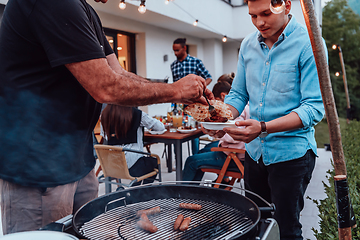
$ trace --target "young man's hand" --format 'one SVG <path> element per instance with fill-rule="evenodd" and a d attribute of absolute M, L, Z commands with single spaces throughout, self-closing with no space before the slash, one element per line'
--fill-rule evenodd
<path fill-rule="evenodd" d="M 201 129 L 204 134 L 207 134 L 212 137 L 216 138 L 220 138 L 224 136 L 225 134 L 225 132 L 221 130 L 213 130 L 205 129 L 201 124 Z"/>
<path fill-rule="evenodd" d="M 247 119 L 249 120 L 239 121 L 235 121 L 236 126 L 242 126 L 245 128 L 224 128 L 224 131 L 230 135 L 234 140 L 242 141 L 246 143 L 250 142 L 259 136 L 261 132 L 261 126 L 259 121 L 251 119 Z"/>

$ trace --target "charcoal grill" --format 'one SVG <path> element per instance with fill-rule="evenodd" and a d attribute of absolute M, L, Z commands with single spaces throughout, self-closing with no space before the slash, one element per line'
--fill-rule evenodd
<path fill-rule="evenodd" d="M 163 184 L 161 183 L 136 187 L 112 193 L 98 198 L 86 204 L 74 214 L 72 221 L 73 227 L 75 231 L 81 238 L 85 238 L 91 240 L 118 240 L 156 239 L 254 239 L 260 218 L 260 211 L 257 205 L 252 201 L 243 195 L 233 192 L 216 188 L 199 186 L 172 184 Z M 149 220 L 158 227 L 158 231 L 153 234 L 138 228 L 136 223 L 139 219 L 135 216 L 138 210 L 148 209 L 156 206 L 160 206 L 161 212 L 157 214 L 149 216 Z M 192 220 L 188 230 L 183 232 L 173 230 L 173 224 L 178 214 L 182 214 L 186 217 L 190 216 Z M 179 203 L 194 203 L 202 205 L 202 209 L 199 211 L 183 209 L 178 208 Z M 271 206 L 266 210 L 274 210 Z"/>

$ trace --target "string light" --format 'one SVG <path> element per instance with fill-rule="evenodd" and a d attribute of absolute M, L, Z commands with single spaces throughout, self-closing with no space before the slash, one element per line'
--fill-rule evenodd
<path fill-rule="evenodd" d="M 143 14 L 146 12 L 145 1 L 147 0 L 140 0 L 141 2 L 138 8 L 139 13 Z M 190 17 L 194 18 L 193 16 L 177 4 L 172 0 L 165 0 L 165 4 L 169 4 L 170 2 L 170 1 L 174 4 L 179 8 L 189 15 Z M 126 6 L 125 0 L 120 0 L 119 7 L 119 8 L 123 10 L 127 7 Z M 196 18 L 194 22 L 193 21 L 193 26 L 198 26 L 199 22 L 198 18 L 197 20 Z M 222 42 L 226 43 L 228 39 L 226 35 L 224 35 L 222 39 Z M 284 0 L 271 0 L 272 3 L 270 4 L 273 4 L 273 2 L 280 2 L 284 4 L 282 5 L 285 5 L 283 1 Z M 202 23 L 203 25 L 212 30 L 216 32 L 218 32 L 217 31 L 203 23 Z"/>
<path fill-rule="evenodd" d="M 340 72 L 336 72 L 335 75 L 337 77 L 341 76 L 340 75 Z"/>
<path fill-rule="evenodd" d="M 119 8 L 122 10 L 123 10 L 127 7 L 126 6 L 125 0 L 121 0 L 119 4 Z"/>
<path fill-rule="evenodd" d="M 222 40 L 224 43 L 227 42 L 227 36 L 225 34 L 222 39 Z"/>
<path fill-rule="evenodd" d="M 141 0 L 140 7 L 139 5 L 138 11 L 142 14 L 144 14 L 146 12 L 145 1 L 146 0 Z"/>

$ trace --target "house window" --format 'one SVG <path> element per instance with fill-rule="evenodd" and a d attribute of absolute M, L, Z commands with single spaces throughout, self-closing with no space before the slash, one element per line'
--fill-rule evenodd
<path fill-rule="evenodd" d="M 104 30 L 106 37 L 115 53 L 118 59 L 121 66 L 126 70 L 130 72 L 136 73 L 135 49 L 135 34 L 130 33 L 111 29 L 104 28 Z"/>

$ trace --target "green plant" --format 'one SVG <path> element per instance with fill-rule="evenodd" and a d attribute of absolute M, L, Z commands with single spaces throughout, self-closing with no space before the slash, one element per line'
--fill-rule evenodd
<path fill-rule="evenodd" d="M 359 178 L 360 167 L 359 163 L 360 159 L 360 122 L 356 121 L 351 121 L 351 123 L 347 125 L 342 139 L 345 159 L 347 168 L 347 173 L 350 199 L 356 216 L 359 216 L 360 210 L 360 194 L 359 190 L 360 184 L 360 176 Z M 335 174 L 335 170 L 330 170 L 326 173 L 330 174 L 328 175 L 329 184 L 323 183 L 327 197 L 322 200 L 317 200 L 313 199 L 313 201 L 317 206 L 319 210 L 320 224 L 320 231 L 312 229 L 317 240 L 327 240 L 338 239 L 338 226 L 337 219 L 336 198 L 333 178 Z M 352 231 L 352 239 L 360 239 L 360 229 L 355 227 Z"/>
<path fill-rule="evenodd" d="M 328 124 L 327 123 L 326 118 L 325 118 L 315 126 L 315 137 L 318 149 L 319 148 L 324 148 L 324 144 L 328 144 L 330 143 L 329 134 Z M 341 136 L 344 136 L 347 123 L 345 118 L 339 118 L 340 128 L 341 132 Z"/>

